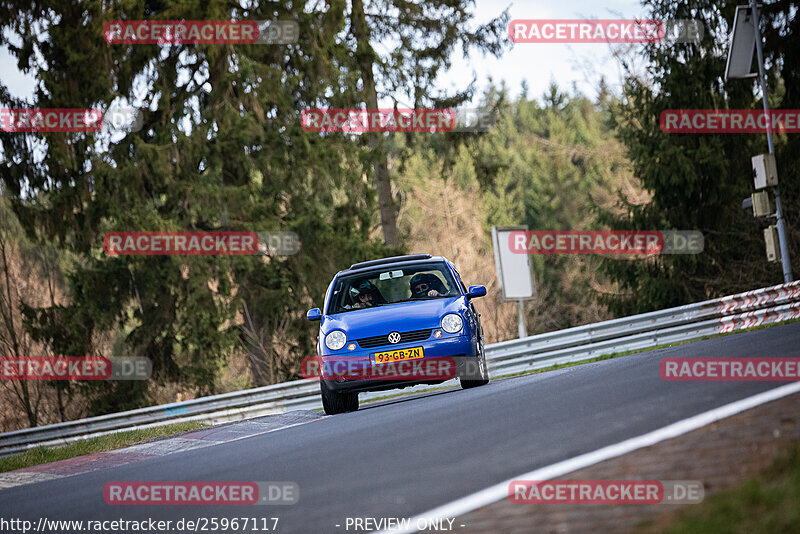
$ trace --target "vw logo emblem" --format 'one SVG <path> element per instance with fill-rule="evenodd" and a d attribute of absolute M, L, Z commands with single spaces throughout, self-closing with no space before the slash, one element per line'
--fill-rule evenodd
<path fill-rule="evenodd" d="M 393 344 L 399 343 L 401 339 L 401 336 L 399 332 L 391 332 L 388 336 L 388 341 Z"/>

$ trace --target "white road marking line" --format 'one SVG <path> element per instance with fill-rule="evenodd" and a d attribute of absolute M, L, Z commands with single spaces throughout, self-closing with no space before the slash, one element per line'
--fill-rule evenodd
<path fill-rule="evenodd" d="M 674 423 L 642 435 L 569 459 L 521 474 L 479 491 L 425 512 L 409 519 L 407 528 L 400 528 L 389 531 L 381 531 L 377 534 L 414 532 L 418 530 L 415 526 L 418 520 L 433 518 L 454 518 L 507 497 L 509 484 L 514 480 L 523 479 L 544 481 L 552 479 L 591 465 L 679 436 L 760 405 L 795 393 L 800 392 L 800 382 L 796 382 L 742 399 Z"/>

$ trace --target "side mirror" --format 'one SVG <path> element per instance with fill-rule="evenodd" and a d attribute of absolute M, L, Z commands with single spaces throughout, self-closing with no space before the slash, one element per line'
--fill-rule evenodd
<path fill-rule="evenodd" d="M 479 285 L 474 285 L 469 287 L 467 294 L 467 298 L 470 299 L 478 297 L 484 297 L 487 293 L 485 286 Z"/>
<path fill-rule="evenodd" d="M 321 320 L 322 316 L 321 311 L 319 308 L 313 308 L 307 311 L 307 319 L 310 321 L 317 321 Z M 485 289 L 484 292 L 485 294 Z"/>

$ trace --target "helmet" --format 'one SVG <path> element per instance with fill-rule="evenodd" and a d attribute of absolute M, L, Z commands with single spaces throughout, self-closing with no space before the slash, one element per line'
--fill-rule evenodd
<path fill-rule="evenodd" d="M 429 273 L 416 273 L 411 279 L 409 283 L 410 289 L 413 296 L 414 292 L 414 287 L 418 284 L 422 283 L 426 283 L 429 285 L 429 289 L 435 289 L 438 291 L 442 291 L 443 289 L 441 281 L 436 275 Z"/>
<path fill-rule="evenodd" d="M 350 287 L 350 296 L 354 299 L 360 295 L 369 293 L 373 293 L 377 291 L 377 288 L 368 280 L 364 280 L 359 282 L 358 282 Z"/>

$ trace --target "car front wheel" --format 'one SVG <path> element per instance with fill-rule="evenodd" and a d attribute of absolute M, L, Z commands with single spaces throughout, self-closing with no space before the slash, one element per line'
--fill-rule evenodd
<path fill-rule="evenodd" d="M 478 349 L 476 358 L 467 359 L 468 378 L 464 377 L 460 378 L 461 388 L 466 389 L 486 385 L 489 381 L 489 377 L 486 362 L 483 342 L 479 341 Z"/>
<path fill-rule="evenodd" d="M 327 415 L 333 415 L 348 412 L 357 411 L 359 406 L 358 393 L 338 392 L 327 386 L 325 380 L 321 380 L 320 385 L 322 402 L 324 410 Z"/>

